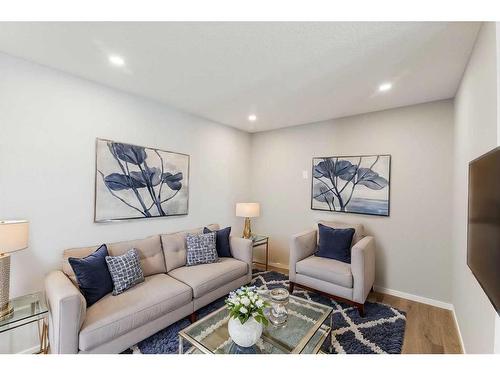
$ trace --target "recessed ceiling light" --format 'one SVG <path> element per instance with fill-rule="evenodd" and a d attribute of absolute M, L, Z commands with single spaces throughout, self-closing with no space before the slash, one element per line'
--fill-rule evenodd
<path fill-rule="evenodd" d="M 392 88 L 392 84 L 390 83 L 384 83 L 379 86 L 379 91 L 384 92 L 390 90 Z"/>
<path fill-rule="evenodd" d="M 254 114 L 252 114 L 248 116 L 248 120 L 251 122 L 255 122 L 257 120 L 257 116 Z"/>
<path fill-rule="evenodd" d="M 108 58 L 109 62 L 114 65 L 117 66 L 123 66 L 125 65 L 125 61 L 121 56 L 115 55 L 110 55 Z"/>

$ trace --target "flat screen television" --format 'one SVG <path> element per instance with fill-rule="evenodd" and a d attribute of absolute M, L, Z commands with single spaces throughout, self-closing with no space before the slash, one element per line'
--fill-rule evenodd
<path fill-rule="evenodd" d="M 469 163 L 468 210 L 467 261 L 469 267 L 498 313 L 500 313 L 500 146 L 493 150 Z"/>

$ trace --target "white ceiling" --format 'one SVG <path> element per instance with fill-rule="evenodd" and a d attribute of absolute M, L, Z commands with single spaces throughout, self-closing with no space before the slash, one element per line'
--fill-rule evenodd
<path fill-rule="evenodd" d="M 453 22 L 418 22 L 396 23 L 391 22 L 259 23 L 173 23 L 169 22 L 147 23 L 101 23 L 0 23 L 0 51 L 30 60 L 113 87 L 154 99 L 199 116 L 251 132 L 279 128 L 418 103 L 454 97 L 481 23 Z M 109 53 L 124 56 L 127 65 L 122 68 L 111 66 L 107 61 Z M 385 93 L 377 92 L 378 85 L 385 81 L 393 82 L 393 89 Z M 250 123 L 247 118 L 251 112 L 258 116 L 256 123 Z"/>

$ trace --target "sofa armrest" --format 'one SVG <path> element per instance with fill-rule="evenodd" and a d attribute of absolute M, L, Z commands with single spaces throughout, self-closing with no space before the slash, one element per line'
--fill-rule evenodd
<path fill-rule="evenodd" d="M 296 263 L 314 254 L 316 250 L 317 246 L 317 229 L 312 229 L 292 236 L 290 243 L 289 266 L 289 279 L 291 282 L 295 282 L 296 268 Z"/>
<path fill-rule="evenodd" d="M 52 271 L 45 279 L 45 289 L 49 312 L 49 331 L 51 352 L 61 354 L 71 354 L 78 353 L 79 349 L 79 332 L 85 318 L 86 312 L 86 302 L 79 290 L 63 272 L 59 271 Z"/>
<path fill-rule="evenodd" d="M 375 275 L 375 242 L 373 236 L 366 236 L 353 246 L 351 252 L 351 270 L 353 277 L 353 301 L 360 303 L 364 303 L 374 283 Z"/>
<path fill-rule="evenodd" d="M 248 264 L 248 272 L 249 282 L 251 281 L 253 264 L 253 251 L 252 240 L 234 236 L 230 236 L 230 247 L 231 253 L 234 258 L 242 261 Z"/>

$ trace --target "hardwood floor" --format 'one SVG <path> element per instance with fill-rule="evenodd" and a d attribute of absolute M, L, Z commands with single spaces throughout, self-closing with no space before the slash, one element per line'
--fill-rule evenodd
<path fill-rule="evenodd" d="M 453 316 L 452 312 L 448 310 L 377 292 L 372 292 L 367 299 L 372 302 L 378 302 L 387 304 L 406 312 L 407 316 L 405 335 L 402 354 L 463 354 L 458 333 Z M 269 266 L 269 270 L 272 270 L 283 273 L 288 274 L 287 270 Z"/>
<path fill-rule="evenodd" d="M 405 335 L 402 354 L 458 354 L 463 353 L 453 315 L 451 311 L 433 306 L 416 302 L 393 296 L 376 292 L 372 292 L 368 297 L 368 301 L 384 303 L 390 305 L 406 312 L 407 316 Z"/>

